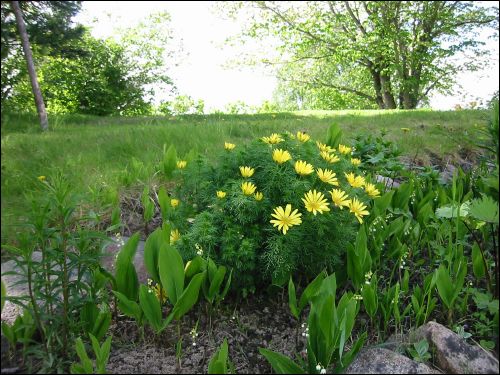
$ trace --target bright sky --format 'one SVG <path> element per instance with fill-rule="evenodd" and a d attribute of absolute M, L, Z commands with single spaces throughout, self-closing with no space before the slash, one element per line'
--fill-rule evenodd
<path fill-rule="evenodd" d="M 94 27 L 92 32 L 95 37 L 107 37 L 113 35 L 113 27 L 124 27 L 135 24 L 150 14 L 162 10 L 168 11 L 172 18 L 171 26 L 176 39 L 182 39 L 184 50 L 188 55 L 178 67 L 172 69 L 171 76 L 178 88 L 180 94 L 189 95 L 195 99 L 204 99 L 206 112 L 212 109 L 223 109 L 226 104 L 240 100 L 250 105 L 259 105 L 265 100 L 269 100 L 276 85 L 275 78 L 267 75 L 261 70 L 246 68 L 227 69 L 222 66 L 243 51 L 243 47 L 220 47 L 225 38 L 238 32 L 240 26 L 235 22 L 223 19 L 212 11 L 212 2 L 198 1 L 164 1 L 160 2 L 150 1 L 131 2 L 127 1 L 84 1 L 81 13 L 75 18 L 77 22 Z M 457 87 L 453 96 L 436 95 L 431 101 L 431 106 L 436 109 L 452 109 L 457 102 L 463 105 L 477 98 L 485 100 L 489 100 L 494 92 L 498 90 L 499 80 L 498 42 L 489 42 L 496 58 L 481 72 L 462 74 L 458 77 L 467 95 L 459 94 Z M 93 23 L 96 18 L 99 22 Z"/>

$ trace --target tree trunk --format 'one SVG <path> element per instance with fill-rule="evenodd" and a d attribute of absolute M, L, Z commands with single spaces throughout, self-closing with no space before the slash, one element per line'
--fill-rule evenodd
<path fill-rule="evenodd" d="M 370 67 L 370 72 L 371 74 L 376 96 L 376 102 L 379 107 L 379 109 L 385 109 L 385 106 L 382 95 L 382 87 L 380 77 L 380 73 L 374 69 Z"/>
<path fill-rule="evenodd" d="M 392 88 L 389 76 L 382 74 L 380 75 L 380 79 L 382 90 L 382 95 L 385 109 L 393 109 L 397 108 L 397 104 L 396 104 L 394 96 L 392 92 Z"/>
<path fill-rule="evenodd" d="M 30 78 L 36 106 L 42 131 L 48 130 L 48 121 L 45 106 L 35 70 L 31 49 L 22 13 L 18 1 L 11 1 L 12 8 L 15 15 L 17 25 L 21 40 Z"/>

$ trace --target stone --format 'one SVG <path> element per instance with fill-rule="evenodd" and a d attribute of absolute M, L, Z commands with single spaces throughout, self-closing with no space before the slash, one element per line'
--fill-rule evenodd
<path fill-rule="evenodd" d="M 420 374 L 439 373 L 439 372 L 422 363 L 417 362 L 405 356 L 387 349 L 381 348 L 364 348 L 359 353 L 352 363 L 348 367 L 344 373 L 351 374 Z"/>
<path fill-rule="evenodd" d="M 466 373 L 485 374 L 498 374 L 499 370 L 499 362 L 495 357 L 477 345 L 470 345 L 460 336 L 437 322 L 429 322 L 418 328 L 411 337 L 411 341 L 418 341 L 424 338 L 429 342 L 430 350 L 432 350 L 434 361 L 441 370 L 447 373 L 462 374 Z"/>

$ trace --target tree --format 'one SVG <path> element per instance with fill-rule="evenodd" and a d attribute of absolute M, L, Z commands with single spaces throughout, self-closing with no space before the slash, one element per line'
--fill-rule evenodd
<path fill-rule="evenodd" d="M 42 131 L 48 130 L 48 123 L 47 114 L 41 91 L 39 85 L 34 65 L 33 58 L 27 33 L 26 28 L 18 1 L 11 1 L 12 7 L 14 12 L 20 36 L 29 74 L 34 97 Z"/>
<path fill-rule="evenodd" d="M 75 25 L 71 22 L 71 18 L 78 13 L 81 7 L 81 1 L 23 1 L 19 4 L 30 40 L 31 50 L 39 62 L 46 56 L 59 56 L 72 57 L 81 55 L 82 51 L 76 47 L 74 41 L 82 37 L 84 29 L 83 25 Z M 13 93 L 13 88 L 29 77 L 24 61 L 15 18 L 11 2 L 2 1 L 0 14 L 1 34 L 1 99 L 2 109 Z"/>
<path fill-rule="evenodd" d="M 478 68 L 478 58 L 485 53 L 477 39 L 477 31 L 483 26 L 497 27 L 498 23 L 498 7 L 485 8 L 470 1 L 328 1 L 291 3 L 267 1 L 235 4 L 228 14 L 237 15 L 241 9 L 253 14 L 247 16 L 249 23 L 240 36 L 244 39 L 261 39 L 271 35 L 279 40 L 278 48 L 280 55 L 277 59 L 267 58 L 263 61 L 269 65 L 295 65 L 295 69 L 285 69 L 280 78 L 308 88 L 329 88 L 339 92 L 353 94 L 384 109 L 398 108 L 415 109 L 433 90 L 444 91 L 451 88 L 457 70 Z M 468 58 L 460 63 L 455 61 L 459 55 Z M 286 73 L 300 70 L 299 76 Z"/>

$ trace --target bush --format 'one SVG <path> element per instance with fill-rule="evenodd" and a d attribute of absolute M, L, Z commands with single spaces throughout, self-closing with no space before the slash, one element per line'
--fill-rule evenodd
<path fill-rule="evenodd" d="M 218 263 L 234 269 L 233 288 L 244 294 L 271 283 L 282 286 L 292 274 L 312 278 L 325 268 L 329 273 L 338 272 L 345 275 L 346 245 L 354 240 L 357 229 L 357 222 L 352 212 L 364 211 L 366 207 L 351 208 L 353 197 L 366 204 L 371 198 L 363 189 L 365 182 L 364 177 L 358 176 L 356 181 L 351 181 L 356 188 L 347 183 L 345 172 L 358 175 L 358 167 L 351 163 L 351 149 L 340 144 L 338 152 L 331 146 L 312 141 L 305 132 L 294 135 L 287 133 L 258 139 L 245 146 L 239 144 L 233 149 L 227 142 L 214 167 L 201 157 L 176 173 L 182 174 L 182 182 L 177 193 L 184 206 L 206 208 L 195 216 L 194 220 L 176 219 L 175 224 L 184 234 L 176 244 L 185 260 L 193 258 L 200 251 L 206 252 Z M 332 188 L 344 191 L 349 197 L 339 207 L 330 200 Z M 288 227 L 280 225 L 276 215 L 280 209 L 296 219 L 289 218 Z M 318 175 L 318 169 L 328 170 L 336 174 L 331 176 L 330 184 L 325 182 Z M 306 194 L 312 199 L 320 198 L 318 204 L 308 212 L 306 205 Z M 276 160 L 279 150 L 288 151 L 290 159 L 285 151 L 280 164 Z M 304 162 L 301 171 L 298 161 Z M 366 211 L 358 217 L 360 222 Z M 377 191 L 367 190 L 376 195 Z"/>

